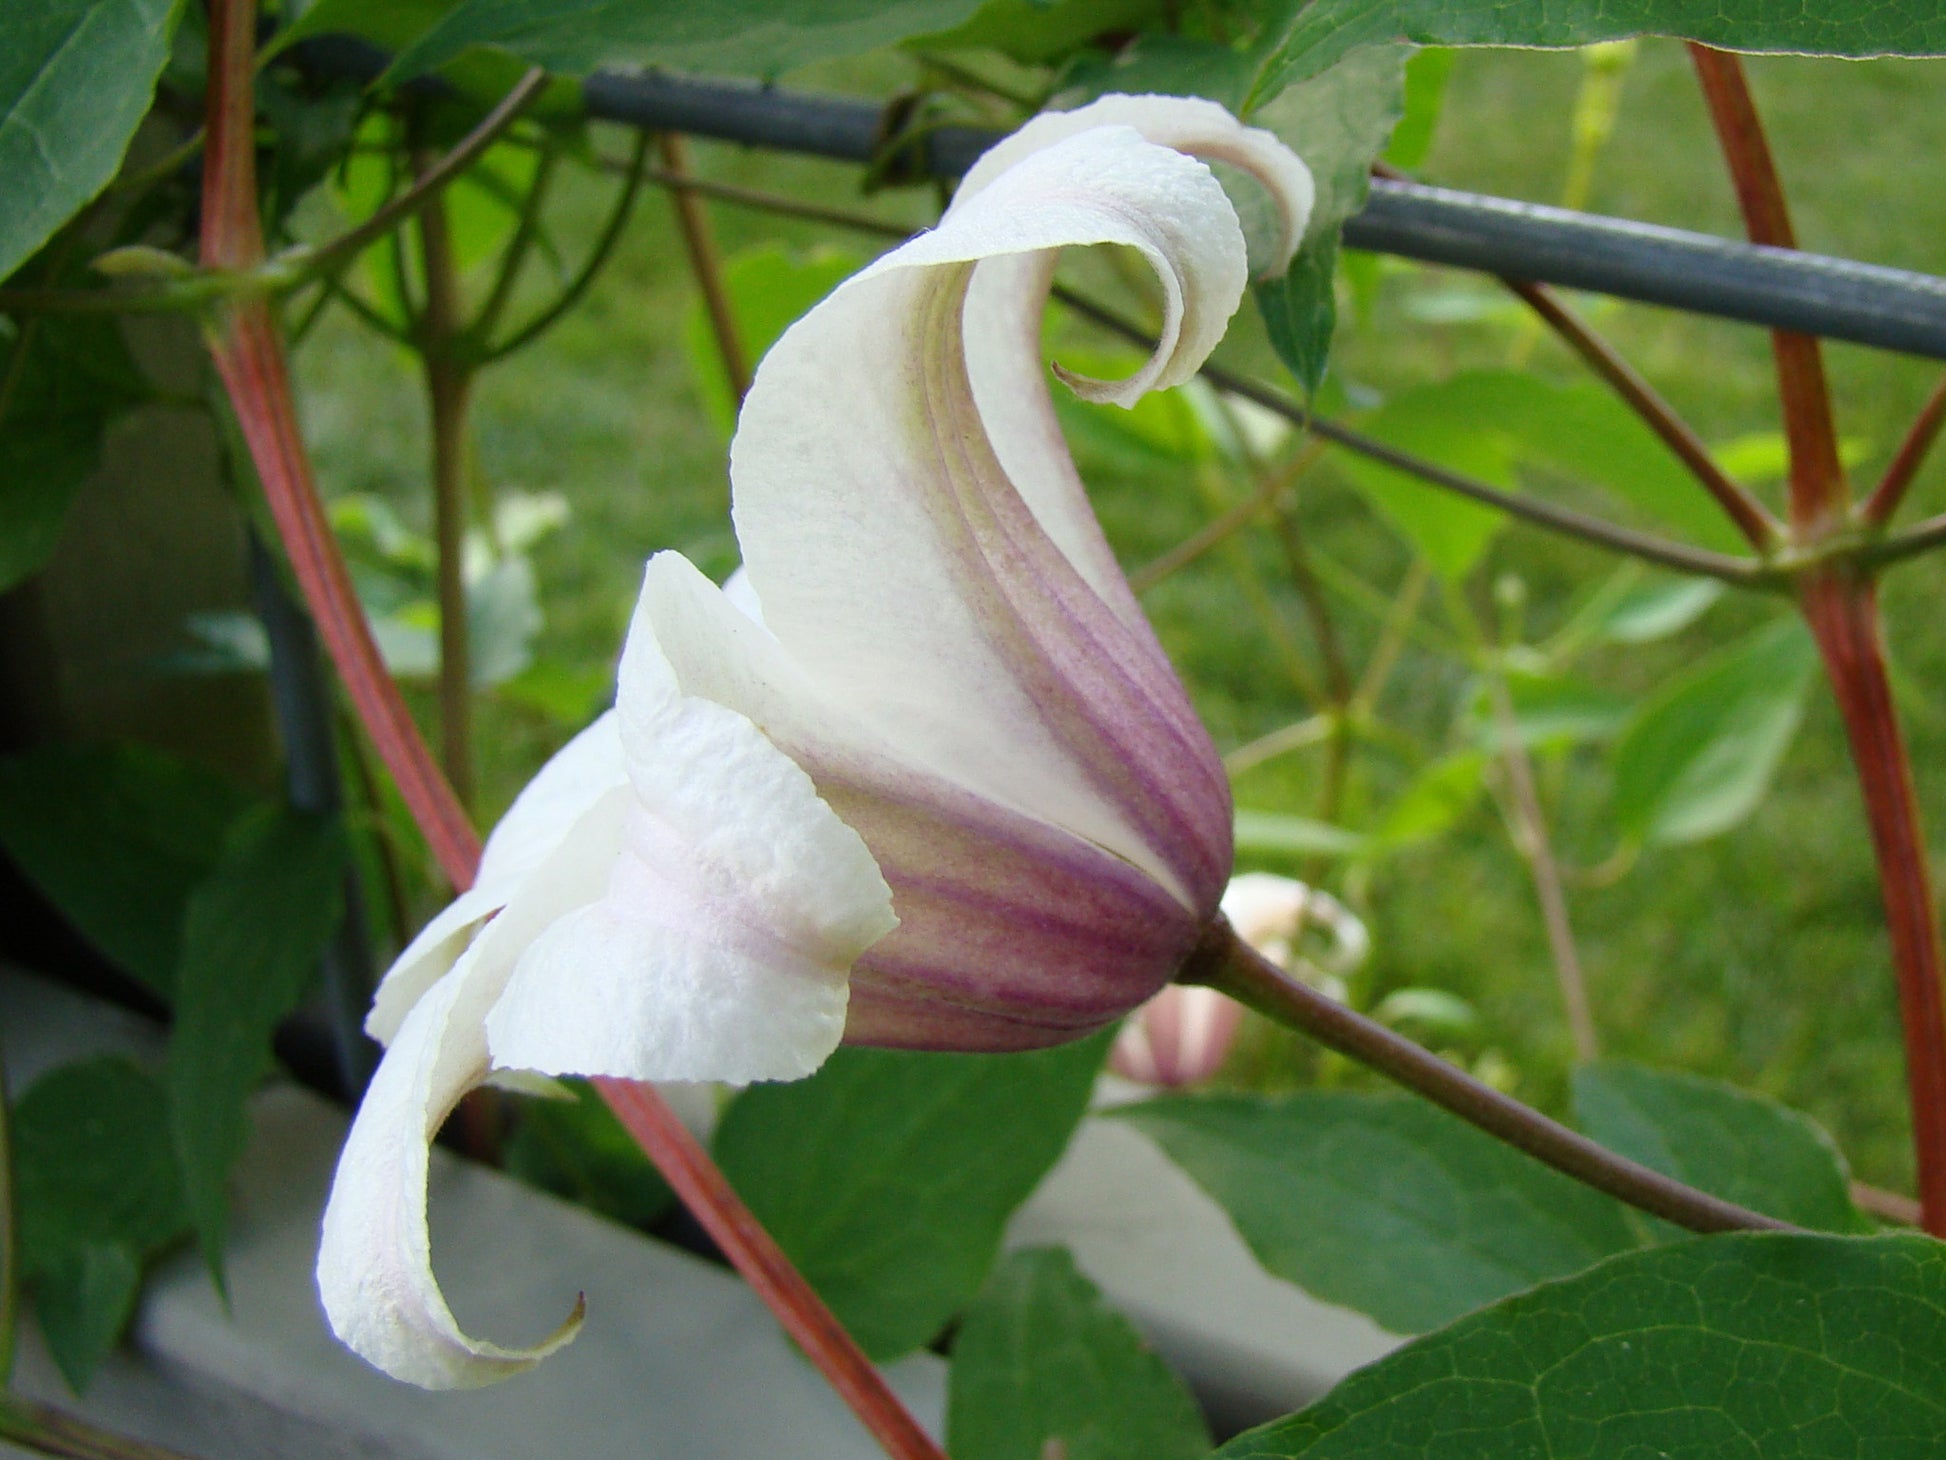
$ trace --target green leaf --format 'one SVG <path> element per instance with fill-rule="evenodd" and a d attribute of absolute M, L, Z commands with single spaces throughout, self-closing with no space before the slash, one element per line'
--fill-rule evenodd
<path fill-rule="evenodd" d="M 1618 821 L 1626 834 L 1659 843 L 1686 843 L 1717 835 L 1742 821 L 1759 803 L 1796 731 L 1816 668 L 1816 653 L 1807 631 L 1795 617 L 1779 620 L 1678 677 L 1643 705 L 1615 749 L 1613 803 Z"/>
<path fill-rule="evenodd" d="M 948 1401 L 948 1447 L 955 1460 L 1044 1460 L 1053 1452 L 1068 1460 L 1197 1460 L 1208 1453 L 1210 1438 L 1195 1400 L 1124 1318 L 1109 1307 L 1063 1249 L 1033 1249 L 1010 1255 L 966 1314 L 954 1344 Z"/>
<path fill-rule="evenodd" d="M 1458 0 L 1311 0 L 1284 6 L 1285 24 L 1266 27 L 1259 96 L 1321 71 L 1358 47 L 1405 40 L 1422 45 L 1572 47 L 1644 34 L 1679 37 L 1731 50 L 1852 56 L 1946 54 L 1946 14 L 1927 2 L 1806 5 L 1797 0 L 1727 0 L 1717 5 L 1697 5 L 1691 0 L 1510 0 L 1486 6 Z"/>
<path fill-rule="evenodd" d="M 1435 838 L 1450 829 L 1475 805 L 1484 789 L 1488 755 L 1479 749 L 1467 749 L 1448 755 L 1418 773 L 1386 811 L 1375 835 L 1376 842 L 1391 849 Z"/>
<path fill-rule="evenodd" d="M 1614 642 L 1636 644 L 1652 642 L 1672 636 L 1690 626 L 1723 596 L 1725 585 L 1715 580 L 1698 578 L 1644 584 L 1625 593 L 1601 618 L 1597 631 Z"/>
<path fill-rule="evenodd" d="M 72 1390 L 78 1394 L 87 1388 L 97 1367 L 119 1339 L 133 1311 L 140 1287 L 141 1266 L 134 1252 L 123 1244 L 84 1244 L 36 1273 L 32 1281 L 35 1312 L 51 1355 Z"/>
<path fill-rule="evenodd" d="M 1830 1137 L 1808 1116 L 1720 1081 L 1615 1062 L 1577 1067 L 1573 1079 L 1576 1120 L 1587 1134 L 1616 1152 L 1715 1195 L 1807 1228 L 1846 1233 L 1875 1230 L 1851 1203 L 1846 1163 Z"/>
<path fill-rule="evenodd" d="M 605 1105 L 580 1081 L 565 1081 L 568 1099 L 533 1099 L 521 1103 L 517 1122 L 502 1151 L 505 1168 L 511 1175 L 620 1222 L 645 1228 L 663 1215 L 675 1200 L 674 1193 Z"/>
<path fill-rule="evenodd" d="M 784 331 L 863 265 L 862 258 L 826 245 L 805 253 L 774 244 L 741 253 L 725 265 L 723 277 L 744 358 L 753 369 Z M 696 300 L 685 319 L 684 338 L 706 412 L 727 439 L 734 427 L 737 407 L 706 311 Z"/>
<path fill-rule="evenodd" d="M 440 66 L 474 45 L 492 45 L 553 71 L 581 73 L 600 65 L 659 65 L 716 74 L 732 73 L 768 76 L 815 61 L 856 54 L 961 24 L 977 7 L 977 0 L 719 0 L 704 6 L 681 0 L 463 0 L 396 60 L 390 79 L 403 80 Z"/>
<path fill-rule="evenodd" d="M 1424 1101 L 1401 1095 L 1312 1091 L 1278 1097 L 1165 1097 L 1116 1110 L 1149 1136 L 1226 1210 L 1263 1267 L 1330 1302 L 1357 1308 L 1397 1333 L 1423 1331 L 1541 1280 L 1566 1275 L 1638 1243 L 1621 1205 L 1543 1166 Z"/>
<path fill-rule="evenodd" d="M 1109 1037 L 1023 1054 L 925 1054 L 844 1047 L 806 1082 L 751 1087 L 728 1108 L 715 1140 L 717 1160 L 758 1217 L 867 1351 L 877 1360 L 893 1357 L 927 1342 L 978 1292 L 995 1258 L 1005 1221 L 1060 1155 L 1084 1110 Z"/>
<path fill-rule="evenodd" d="M 1335 857 L 1354 855 L 1366 849 L 1367 839 L 1356 833 L 1326 822 L 1289 814 L 1239 809 L 1235 814 L 1235 845 L 1239 852 Z"/>
<path fill-rule="evenodd" d="M 13 1115 L 15 1174 L 19 1203 L 19 1242 L 23 1270 L 38 1271 L 89 1245 L 126 1245 L 146 1256 L 183 1234 L 186 1218 L 180 1180 L 170 1140 L 167 1093 L 155 1076 L 126 1058 L 110 1055 L 62 1066 L 42 1077 L 17 1101 Z"/>
<path fill-rule="evenodd" d="M 336 820 L 268 806 L 239 821 L 226 839 L 221 859 L 188 899 L 168 1061 L 171 1121 L 191 1217 L 212 1272 L 218 1276 L 226 1217 L 225 1181 L 249 1134 L 244 1101 L 270 1064 L 270 1037 L 278 1022 L 296 1006 L 324 948 L 340 921 L 348 848 Z"/>
<path fill-rule="evenodd" d="M 1397 169 L 1410 170 L 1421 166 L 1429 153 L 1457 54 L 1453 49 L 1432 47 L 1416 50 L 1406 64 L 1403 114 L 1394 130 L 1384 155 L 1385 160 Z"/>
<path fill-rule="evenodd" d="M 1026 0 L 985 0 L 968 20 L 951 30 L 913 38 L 912 45 L 927 50 L 991 49 L 1027 66 L 1058 62 L 1089 41 L 1104 34 L 1133 32 L 1165 9 L 1161 0 Z"/>
<path fill-rule="evenodd" d="M 149 390 L 128 353 L 117 325 L 108 319 L 38 319 L 24 327 L 12 350 L 25 352 L 0 417 L 0 592 L 39 571 L 57 546 L 70 504 L 81 486 L 99 466 L 103 433 L 118 416 L 147 397 Z M 10 357 L 0 369 L 12 368 Z"/>
<path fill-rule="evenodd" d="M 0 279 L 11 274 L 112 179 L 149 104 L 166 58 L 178 8 L 177 0 L 19 0 L 0 8 L 0 176 L 6 179 L 7 203 L 0 211 Z"/>
<path fill-rule="evenodd" d="M 1311 171 L 1317 191 L 1305 241 L 1283 277 L 1259 284 L 1255 292 L 1272 346 L 1309 396 L 1322 380 L 1336 318 L 1334 283 L 1340 224 L 1367 198 L 1371 165 L 1384 149 L 1404 109 L 1407 49 L 1381 46 L 1358 52 L 1330 69 L 1284 91 L 1250 117 L 1296 149 Z"/>
<path fill-rule="evenodd" d="M 1335 233 L 1308 241 L 1293 258 L 1285 275 L 1256 285 L 1254 293 L 1273 349 L 1298 381 L 1308 401 L 1323 380 L 1337 318 L 1335 280 L 1338 245 Z"/>
<path fill-rule="evenodd" d="M 182 1235 L 188 1227 L 181 1186 L 170 1139 L 166 1092 L 156 1077 L 123 1057 L 105 1057 L 63 1066 L 42 1077 L 23 1095 L 12 1113 L 20 1270 L 34 1293 L 36 1312 L 56 1362 L 74 1390 L 84 1388 L 101 1358 L 117 1340 L 132 1309 L 143 1261 Z"/>
<path fill-rule="evenodd" d="M 1515 734 L 1520 744 L 1531 750 L 1553 750 L 1614 739 L 1628 719 L 1631 703 L 1622 696 L 1569 676 L 1518 671 L 1507 674 L 1508 697 L 1512 705 Z M 1481 684 L 1469 705 L 1472 733 L 1482 748 L 1495 755 L 1503 749 L 1501 728 L 1488 685 Z"/>
<path fill-rule="evenodd" d="M 1581 1276 L 1519 1295 L 1398 1351 L 1353 1375 L 1311 1408 L 1239 1437 L 1219 1452 L 1220 1460 L 1582 1460 L 1929 1460 L 1946 1432 L 1946 1248 L 1915 1234 L 1870 1239 L 1737 1233 L 1622 1255 Z"/>
<path fill-rule="evenodd" d="M 250 801 L 233 783 L 191 764 L 133 744 L 107 747 L 50 747 L 0 761 L 0 846 L 83 937 L 165 1000 L 171 997 L 179 960 L 184 907 L 192 889 L 217 862 L 226 832 Z"/>

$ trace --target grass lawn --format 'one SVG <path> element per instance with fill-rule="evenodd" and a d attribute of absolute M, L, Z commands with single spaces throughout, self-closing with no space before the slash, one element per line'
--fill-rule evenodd
<path fill-rule="evenodd" d="M 1571 888 L 1572 914 L 1605 1047 L 1611 1054 L 1728 1078 L 1809 1109 L 1835 1132 L 1862 1177 L 1906 1189 L 1911 1181 L 1895 1003 L 1869 851 L 1835 713 L 1820 690 L 1769 798 L 1749 821 L 1713 842 L 1646 853 L 1620 878 Z M 666 197 L 650 191 L 605 274 L 576 311 L 540 342 L 483 377 L 474 416 L 478 472 L 495 490 L 560 491 L 572 502 L 572 522 L 536 551 L 547 618 L 539 653 L 550 663 L 584 670 L 613 660 L 645 555 L 674 546 L 718 576 L 733 565 L 722 435 L 703 409 L 683 331 L 693 291 Z M 1355 877 L 1348 892 L 1374 930 L 1373 990 L 1428 984 L 1467 998 L 1525 1096 L 1559 1109 L 1572 1053 L 1527 872 L 1486 801 L 1447 837 Z M 1946 67 L 1769 59 L 1750 63 L 1807 248 L 1946 274 L 1946 194 L 1916 184 L 1924 160 L 1946 149 Z M 1316 671 L 1316 648 L 1272 532 L 1258 529 L 1161 583 L 1146 600 L 1223 750 L 1312 713 L 1286 655 Z M 425 521 L 425 430 L 413 359 L 339 313 L 324 319 L 298 357 L 308 429 L 329 492 L 376 492 Z M 1581 58 L 1561 52 L 1461 54 L 1424 178 L 1539 202 L 1560 197 Z M 1523 340 L 1489 294 L 1461 276 L 1385 266 L 1369 311 L 1342 329 L 1334 372 L 1356 401 L 1525 357 L 1546 378 L 1578 379 L 1568 355 L 1547 339 Z M 1738 231 L 1734 203 L 1681 47 L 1648 42 L 1626 78 L 1615 135 L 1592 175 L 1591 209 L 1727 234 Z M 1769 347 L 1760 330 L 1589 300 L 1598 324 L 1714 444 L 1777 429 Z M 1941 566 L 1922 561 L 1891 578 L 1885 600 L 1921 793 L 1934 834 L 1946 825 L 1946 640 L 1937 629 Z M 1082 461 L 1123 561 L 1139 565 L 1194 530 L 1236 484 L 1116 453 L 1091 437 Z M 1354 755 L 1341 816 L 1354 826 L 1387 806 L 1419 760 L 1448 744 L 1465 667 L 1413 641 L 1406 646 L 1380 708 L 1416 748 L 1368 746 Z M 1939 373 L 1937 365 L 1846 347 L 1828 350 L 1842 434 L 1858 443 L 1861 481 L 1871 482 Z M 1314 551 L 1388 595 L 1409 568 L 1408 549 L 1329 458 L 1303 478 L 1298 519 Z M 1520 578 L 1529 637 L 1544 637 L 1612 561 L 1516 526 L 1458 594 L 1485 608 L 1496 578 Z M 697 168 L 710 175 L 923 223 L 935 201 L 923 190 L 860 199 L 856 169 L 697 143 Z M 1724 601 L 1683 636 L 1648 647 L 1604 650 L 1583 666 L 1588 679 L 1635 698 L 1718 643 L 1778 612 L 1773 603 Z M 1563 861 L 1591 868 L 1615 851 L 1602 754 L 1582 749 L 1539 766 Z M 482 810 L 498 810 L 566 730 L 540 714 L 489 696 L 481 706 Z M 1325 755 L 1317 748 L 1284 756 L 1239 778 L 1243 804 L 1311 815 L 1318 804 Z M 721 205 L 713 217 L 727 255 L 770 240 L 871 251 L 874 242 Z M 614 184 L 563 168 L 555 234 L 571 259 L 599 229 Z M 1334 588 L 1329 598 L 1355 670 L 1378 637 L 1372 614 Z M 1256 320 L 1242 316 L 1227 355 L 1269 371 Z M 1930 468 L 1907 514 L 1946 509 L 1946 468 Z M 843 78 L 863 90 L 905 74 L 896 60 L 851 68 Z M 1419 614 L 1425 637 L 1446 635 L 1450 605 L 1435 591 Z M 1591 508 L 1628 515 L 1595 491 L 1531 482 Z M 1238 573 L 1246 562 L 1263 586 L 1255 599 Z"/>

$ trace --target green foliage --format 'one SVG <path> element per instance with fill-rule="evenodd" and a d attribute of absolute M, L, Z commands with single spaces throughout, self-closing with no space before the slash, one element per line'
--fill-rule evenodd
<path fill-rule="evenodd" d="M 154 1076 L 125 1058 L 107 1057 L 64 1066 L 39 1079 L 18 1101 L 11 1120 L 18 1223 L 18 1262 L 32 1291 L 50 1350 L 72 1387 L 81 1390 L 124 1326 L 132 1308 L 142 1262 L 184 1234 L 189 1221 L 170 1141 L 167 1091 Z"/>
<path fill-rule="evenodd" d="M 1084 1111 L 1108 1040 L 1102 1036 L 1025 1055 L 924 1054 L 842 1047 L 812 1078 L 798 1083 L 753 1086 L 729 1106 L 715 1139 L 715 1156 L 748 1204 L 869 1354 L 882 1361 L 926 1343 L 977 1293 L 994 1261 L 1005 1220 L 1058 1158 Z"/>
<path fill-rule="evenodd" d="M 33 0 L 0 8 L 0 176 L 7 180 L 7 204 L 0 212 L 0 280 L 11 274 L 112 179 L 148 106 L 167 56 L 179 5 L 176 0 Z"/>
<path fill-rule="evenodd" d="M 858 53 L 960 24 L 974 12 L 977 0 L 731 0 L 701 6 L 676 0 L 462 0 L 399 56 L 391 76 L 399 81 L 439 67 L 475 45 L 493 45 L 550 70 L 580 73 L 602 65 L 664 65 L 679 69 L 769 76 L 814 61 Z"/>
<path fill-rule="evenodd" d="M 1358 47 L 1404 40 L 1423 45 L 1570 47 L 1640 35 L 1676 36 L 1732 50 L 1849 56 L 1946 55 L 1946 19 L 1935 6 L 1910 0 L 1894 4 L 1861 3 L 1808 7 L 1791 0 L 1729 0 L 1712 8 L 1671 0 L 1522 0 L 1483 7 L 1458 0 L 1312 0 L 1284 5 L 1285 22 L 1267 25 L 1257 95 L 1273 94 L 1277 88 L 1327 68 Z"/>
<path fill-rule="evenodd" d="M 1539 1164 L 1423 1101 L 1402 1095 L 1315 1091 L 1276 1097 L 1165 1097 L 1115 1111 L 1148 1135 L 1227 1211 L 1251 1250 L 1268 1270 L 1329 1301 L 1357 1308 L 1394 1332 L 1420 1332 L 1545 1279 L 1565 1276 L 1639 1243 L 1620 1204 Z"/>
<path fill-rule="evenodd" d="M 1806 1115 L 1718 1081 L 1615 1062 L 1580 1067 L 1573 1075 L 1576 1120 L 1589 1135 L 1614 1151 L 1705 1191 L 1804 1227 L 1841 1233 L 1867 1232 L 1874 1229 L 1851 1203 L 1846 1165 L 1831 1138 Z M 1665 1227 L 1665 1235 L 1683 1235 Z"/>
<path fill-rule="evenodd" d="M 991 49 L 1027 65 L 1059 62 L 1096 37 L 1135 30 L 1164 12 L 1163 0 L 986 0 L 965 22 L 948 31 L 915 37 L 912 44 L 930 50 Z"/>
<path fill-rule="evenodd" d="M 501 1153 L 507 1173 L 618 1221 L 638 1227 L 648 1227 L 666 1213 L 675 1200 L 674 1193 L 611 1112 L 582 1081 L 561 1082 L 565 1098 L 530 1099 L 521 1104 L 516 1124 Z"/>
<path fill-rule="evenodd" d="M 1671 582 L 1653 582 L 1629 589 L 1604 611 L 1598 627 L 1602 635 L 1612 641 L 1627 644 L 1644 644 L 1672 636 L 1693 624 L 1724 595 L 1725 585 L 1712 579 L 1684 579 Z"/>
<path fill-rule="evenodd" d="M 1429 152 L 1457 56 L 1454 50 L 1443 48 L 1423 48 L 1414 52 L 1406 64 L 1403 111 L 1384 154 L 1385 161 L 1394 167 L 1408 171 L 1422 166 Z"/>
<path fill-rule="evenodd" d="M 776 244 L 738 254 L 724 266 L 723 279 L 744 358 L 752 370 L 786 329 L 861 267 L 864 261 L 855 254 L 826 246 L 801 254 Z M 684 337 L 705 409 L 727 438 L 734 428 L 737 408 L 709 320 L 700 300 L 693 304 L 685 320 Z"/>
<path fill-rule="evenodd" d="M 1585 1274 L 1508 1299 L 1357 1372 L 1311 1408 L 1241 1436 L 1218 1452 L 1227 1460 L 1470 1460 L 1489 1452 L 1499 1460 L 1921 1460 L 1936 1455 L 1946 1424 L 1946 1259 L 1939 1244 L 1918 1236 L 1847 1238 L 1743 1234 L 1680 1243 L 1618 1257 Z"/>
<path fill-rule="evenodd" d="M 1235 844 L 1239 853 L 1341 857 L 1357 855 L 1367 847 L 1367 839 L 1354 832 L 1322 821 L 1288 814 L 1240 809 L 1235 813 Z"/>
<path fill-rule="evenodd" d="M 265 808 L 238 821 L 225 840 L 220 859 L 188 898 L 168 1062 L 169 1112 L 188 1207 L 210 1268 L 219 1275 L 226 1211 L 225 1179 L 249 1136 L 244 1101 L 270 1065 L 270 1034 L 298 1002 L 341 915 L 347 845 L 336 821 L 296 811 Z"/>
<path fill-rule="evenodd" d="M 1283 277 L 1257 284 L 1256 297 L 1273 347 L 1309 396 L 1322 380 L 1335 322 L 1335 278 L 1340 224 L 1367 198 L 1371 165 L 1384 150 L 1404 110 L 1407 50 L 1402 47 L 1374 47 L 1352 54 L 1335 66 L 1286 89 L 1255 112 L 1251 120 L 1276 134 L 1302 156 L 1312 173 L 1316 194 L 1305 240 Z"/>
<path fill-rule="evenodd" d="M 1068 1460 L 1196 1460 L 1207 1453 L 1211 1440 L 1193 1398 L 1126 1320 L 1107 1306 L 1064 1249 L 1036 1249 L 1014 1253 L 998 1268 L 964 1318 L 954 1344 L 948 1403 L 948 1447 L 955 1460 L 1044 1460 L 1053 1451 Z"/>
<path fill-rule="evenodd" d="M 117 417 L 149 396 L 149 390 L 128 353 L 117 324 L 100 318 L 34 319 L 20 328 L 0 369 L 0 592 L 37 573 L 54 551 L 75 493 L 99 465 L 103 434 Z"/>
<path fill-rule="evenodd" d="M 229 782 L 201 768 L 134 744 L 103 747 L 52 746 L 0 761 L 0 846 L 80 934 L 161 998 L 170 999 L 177 978 L 185 907 L 194 889 L 217 863 L 229 828 L 249 805 L 249 799 Z"/>
<path fill-rule="evenodd" d="M 1816 652 L 1802 623 L 1785 617 L 1675 678 L 1642 706 L 1616 746 L 1613 768 L 1613 809 L 1625 834 L 1652 842 L 1685 843 L 1721 834 L 1745 818 L 1761 799 L 1797 729 L 1816 669 Z"/>

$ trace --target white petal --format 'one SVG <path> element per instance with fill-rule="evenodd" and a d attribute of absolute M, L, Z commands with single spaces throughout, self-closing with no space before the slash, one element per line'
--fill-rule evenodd
<path fill-rule="evenodd" d="M 337 1337 L 370 1363 L 398 1379 L 432 1389 L 475 1387 L 521 1372 L 573 1338 L 581 1318 L 579 1303 L 557 1332 L 533 1348 L 517 1349 L 476 1341 L 462 1333 L 432 1274 L 426 1212 L 430 1141 L 457 1101 L 484 1079 L 488 1062 L 482 1020 L 493 981 L 478 978 L 478 944 L 406 1014 L 365 1095 L 343 1149 L 324 1218 L 317 1277 L 325 1312 Z"/>
<path fill-rule="evenodd" d="M 987 435 L 967 371 L 962 306 L 973 262 L 1078 244 L 1125 243 L 1151 259 L 1169 302 L 1161 348 L 1143 370 L 1107 391 L 1125 396 L 1190 373 L 1216 341 L 1245 284 L 1243 249 L 1232 208 L 1206 167 L 1121 127 L 1076 135 L 1028 157 L 927 233 L 843 286 L 773 346 L 756 378 L 731 453 L 738 534 L 769 628 L 825 696 L 869 722 L 913 764 L 1105 846 L 1171 889 L 1190 910 L 1213 908 L 1229 864 L 1227 784 L 1179 683 L 1120 589 L 1103 550 L 1084 574 L 1073 532 L 1058 542 L 1012 482 Z"/>
<path fill-rule="evenodd" d="M 522 1371 L 573 1337 L 580 1308 L 552 1336 L 532 1348 L 507 1348 L 475 1341 L 462 1333 L 439 1291 L 432 1269 L 426 1216 L 429 1143 L 458 1100 L 490 1075 L 485 1016 L 501 993 L 517 957 L 542 931 L 598 894 L 602 876 L 618 854 L 628 793 L 612 789 L 579 817 L 447 973 L 408 1009 L 360 1105 L 342 1152 L 324 1219 L 318 1266 L 318 1285 L 333 1331 L 360 1356 L 397 1378 L 429 1388 L 475 1387 Z"/>
<path fill-rule="evenodd" d="M 1219 104 L 1205 99 L 1176 96 L 1109 94 L 1073 111 L 1046 113 L 1036 117 L 984 154 L 967 174 L 956 193 L 954 207 L 973 196 L 1024 157 L 1086 129 L 1106 125 L 1131 125 L 1147 140 L 1210 161 L 1222 161 L 1250 173 L 1268 194 L 1280 227 L 1261 273 L 1281 273 L 1302 241 L 1314 200 L 1314 184 L 1309 169 L 1276 135 L 1264 129 L 1246 126 Z"/>
<path fill-rule="evenodd" d="M 494 1064 L 551 1073 L 603 1074 L 635 1079 L 794 1079 L 817 1067 L 842 1036 L 849 969 L 864 950 L 895 926 L 890 892 L 860 837 L 820 798 L 809 776 L 741 713 L 683 691 L 659 640 L 648 586 L 658 574 L 653 563 L 622 660 L 617 710 L 631 785 L 625 835 L 601 898 L 550 928 L 526 950 L 488 1023 Z M 682 560 L 662 555 L 663 573 Z"/>
<path fill-rule="evenodd" d="M 618 723 L 612 711 L 602 715 L 554 755 L 520 793 L 487 840 L 476 882 L 426 924 L 385 974 L 366 1022 L 367 1033 L 388 1045 L 413 1004 L 451 968 L 470 936 L 484 920 L 505 906 L 537 866 L 559 848 L 568 831 L 600 797 L 626 783 Z"/>

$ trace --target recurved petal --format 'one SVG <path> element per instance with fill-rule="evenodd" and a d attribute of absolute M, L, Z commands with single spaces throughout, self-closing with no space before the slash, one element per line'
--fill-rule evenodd
<path fill-rule="evenodd" d="M 1266 191 L 1278 224 L 1278 234 L 1261 261 L 1257 273 L 1281 273 L 1302 241 L 1314 200 L 1314 182 L 1307 166 L 1273 132 L 1245 125 L 1219 104 L 1202 98 L 1156 95 L 1109 94 L 1071 111 L 1042 113 L 990 149 L 971 168 L 955 194 L 954 208 L 976 195 L 1003 172 L 1028 155 L 1090 128 L 1111 125 L 1132 126 L 1148 141 L 1210 161 L 1219 161 L 1244 170 Z"/>
<path fill-rule="evenodd" d="M 406 1013 L 364 1098 L 343 1148 L 324 1220 L 316 1278 L 326 1314 L 337 1337 L 367 1361 L 397 1379 L 431 1389 L 478 1387 L 522 1371 L 572 1339 L 581 1319 L 580 1303 L 556 1332 L 532 1348 L 508 1348 L 471 1339 L 461 1331 L 436 1282 L 431 1265 L 426 1205 L 430 1141 L 459 1098 L 482 1082 L 488 1070 L 483 1018 L 498 982 L 482 961 L 491 940 L 482 938 Z"/>
<path fill-rule="evenodd" d="M 1117 126 L 1085 132 L 1032 154 L 973 197 L 944 223 L 843 286 L 781 339 L 758 372 L 731 453 L 738 534 L 768 627 L 823 694 L 872 725 L 915 766 L 1102 845 L 1155 878 L 1193 912 L 1213 910 L 1229 862 L 1229 792 L 1212 749 L 1152 636 L 1131 624 L 1130 606 L 1097 588 L 1114 570 L 1098 556 L 1084 573 L 1070 532 L 1060 541 L 1014 483 L 988 435 L 968 372 L 963 305 L 974 263 L 1079 244 L 1125 243 L 1152 261 L 1168 307 L 1157 357 L 1111 392 L 1129 395 L 1190 372 L 1216 341 L 1245 284 L 1243 245 L 1230 204 L 1204 166 Z"/>
<path fill-rule="evenodd" d="M 558 851 L 570 828 L 604 795 L 627 783 L 617 720 L 612 711 L 602 715 L 554 755 L 520 793 L 487 839 L 476 881 L 423 927 L 386 973 L 366 1021 L 367 1033 L 389 1045 L 412 1005 L 453 966 L 469 938 L 486 918 L 503 908 L 541 863 Z"/>
<path fill-rule="evenodd" d="M 638 1079 L 739 1080 L 797 1078 L 816 1068 L 843 1036 L 850 967 L 864 950 L 895 926 L 891 894 L 863 840 L 822 800 L 810 777 L 739 711 L 683 691 L 659 635 L 681 633 L 681 624 L 657 624 L 646 585 L 622 659 L 617 711 L 629 779 L 628 810 L 620 843 L 601 897 L 553 924 L 527 947 L 487 1024 L 496 1066 Z"/>

